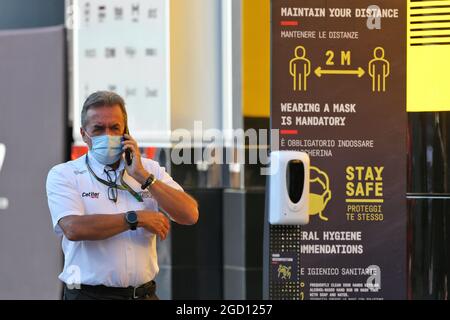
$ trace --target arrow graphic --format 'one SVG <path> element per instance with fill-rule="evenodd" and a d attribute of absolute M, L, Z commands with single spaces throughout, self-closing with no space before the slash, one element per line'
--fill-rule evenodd
<path fill-rule="evenodd" d="M 324 70 L 320 67 L 319 67 L 315 69 L 315 75 L 316 73 L 317 77 L 320 77 L 325 74 L 346 75 L 358 75 L 359 79 L 360 78 L 365 74 L 364 68 L 363 70 L 360 66 L 357 70 Z"/>

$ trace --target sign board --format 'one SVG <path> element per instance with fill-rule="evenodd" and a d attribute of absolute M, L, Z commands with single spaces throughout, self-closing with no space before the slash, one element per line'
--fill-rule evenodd
<path fill-rule="evenodd" d="M 66 25 L 72 32 L 71 55 L 71 104 L 75 145 L 84 145 L 79 134 L 81 107 L 88 95 L 99 90 L 108 90 L 116 92 L 125 99 L 128 115 L 128 122 L 131 135 L 139 141 L 141 146 L 161 146 L 168 145 L 170 141 L 170 95 L 169 86 L 170 82 L 169 53 L 169 13 L 170 1 L 162 0 L 70 0 L 67 9 Z"/>
<path fill-rule="evenodd" d="M 272 128 L 280 130 L 279 149 L 305 151 L 311 157 L 310 184 L 310 224 L 303 226 L 270 226 L 269 279 L 269 297 L 275 299 L 406 299 L 406 55 L 406 3 L 401 0 L 379 1 L 355 0 L 272 0 L 272 64 L 271 118 Z"/>

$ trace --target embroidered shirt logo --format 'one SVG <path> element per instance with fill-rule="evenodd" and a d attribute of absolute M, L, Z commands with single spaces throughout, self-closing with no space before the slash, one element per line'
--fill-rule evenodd
<path fill-rule="evenodd" d="M 84 197 L 88 197 L 94 199 L 98 199 L 99 197 L 99 192 L 83 192 L 82 195 L 83 199 Z"/>
<path fill-rule="evenodd" d="M 144 199 L 146 198 L 150 199 L 153 198 L 150 192 L 148 191 L 140 191 L 142 192 L 138 192 L 140 196 Z"/>

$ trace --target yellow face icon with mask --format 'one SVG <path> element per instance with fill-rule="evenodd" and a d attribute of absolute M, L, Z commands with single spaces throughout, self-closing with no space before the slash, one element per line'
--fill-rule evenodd
<path fill-rule="evenodd" d="M 331 199 L 332 195 L 329 184 L 329 178 L 327 174 L 323 171 L 316 167 L 312 166 L 310 168 L 310 190 L 316 190 L 321 190 L 319 194 L 313 193 L 310 191 L 309 208 L 309 215 L 312 216 L 318 214 L 320 219 L 324 221 L 328 221 L 327 217 L 323 216 L 323 213 L 328 203 Z"/>

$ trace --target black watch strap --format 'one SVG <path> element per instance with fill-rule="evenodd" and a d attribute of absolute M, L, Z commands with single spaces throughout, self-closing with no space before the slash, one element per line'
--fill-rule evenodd
<path fill-rule="evenodd" d="M 141 189 L 144 190 L 151 186 L 152 185 L 156 182 L 156 179 L 154 175 L 150 173 L 150 175 L 141 186 Z"/>

